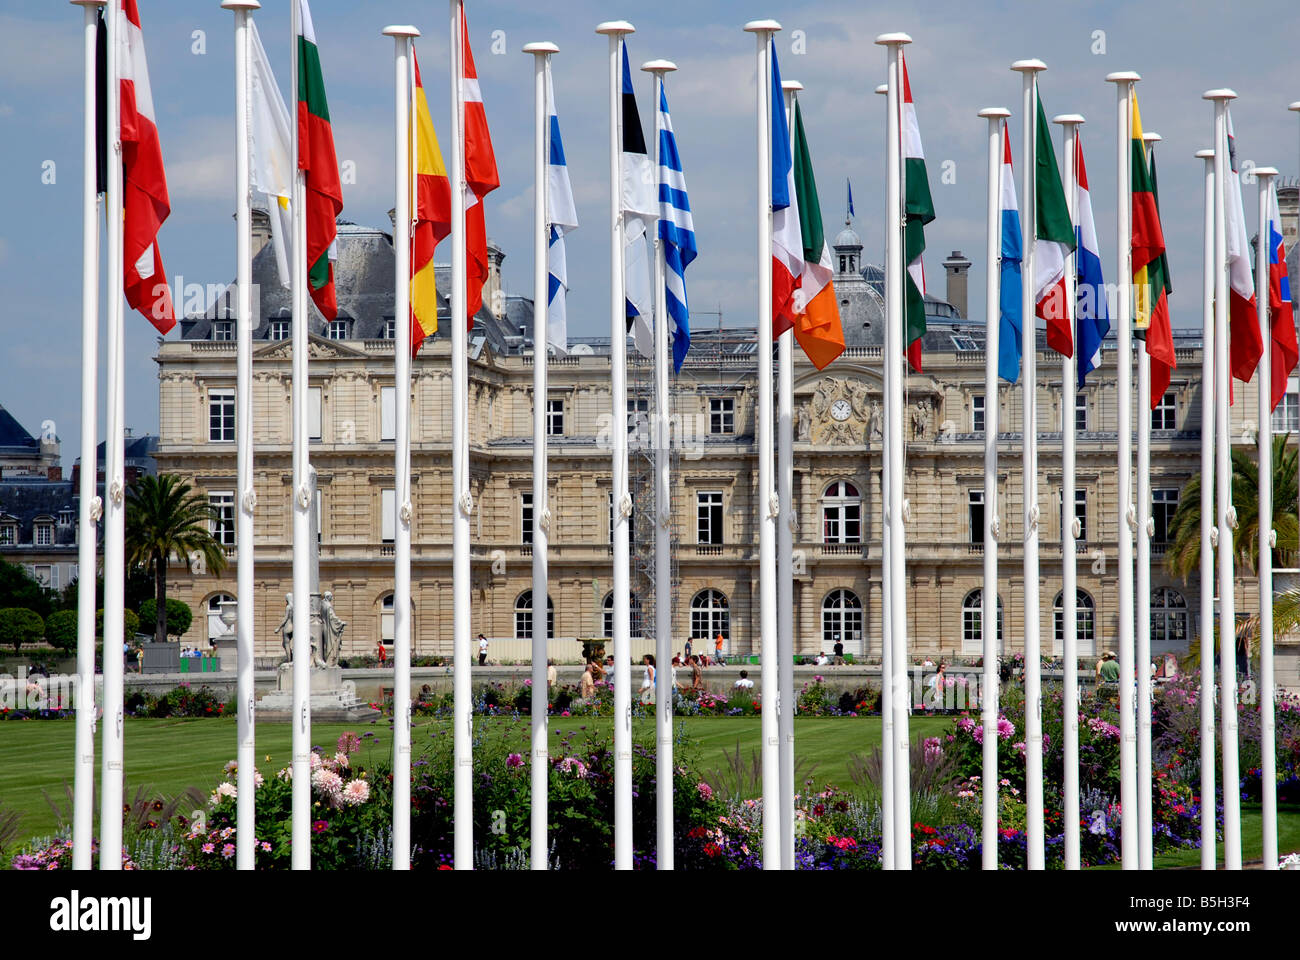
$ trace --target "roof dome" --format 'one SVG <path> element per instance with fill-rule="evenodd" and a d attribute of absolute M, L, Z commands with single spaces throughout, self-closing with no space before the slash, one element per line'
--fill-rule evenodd
<path fill-rule="evenodd" d="M 837 248 L 844 247 L 862 247 L 862 242 L 859 236 L 852 228 L 846 224 L 845 228 L 836 236 L 833 246 Z"/>

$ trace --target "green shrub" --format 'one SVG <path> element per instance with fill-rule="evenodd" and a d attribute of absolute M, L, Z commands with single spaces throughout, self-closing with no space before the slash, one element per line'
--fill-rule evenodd
<path fill-rule="evenodd" d="M 193 617 L 191 608 L 182 601 L 170 597 L 166 598 L 166 613 L 167 619 L 166 630 L 168 636 L 179 637 L 189 630 Z M 143 601 L 139 609 L 139 621 L 147 633 L 153 634 L 157 620 L 157 601 L 151 598 Z"/>
<path fill-rule="evenodd" d="M 124 634 L 128 642 L 139 631 L 140 623 L 140 618 L 135 612 L 128 608 L 124 610 Z M 97 613 L 96 624 L 96 637 L 102 639 L 103 634 L 103 618 L 104 612 L 101 608 Z"/>
<path fill-rule="evenodd" d="M 9 608 L 0 610 L 0 645 L 12 645 L 17 653 L 24 643 L 36 643 L 44 639 L 45 625 L 41 616 L 33 610 L 22 608 Z"/>
<path fill-rule="evenodd" d="M 45 620 L 45 637 L 48 642 L 57 649 L 70 652 L 76 649 L 78 637 L 78 616 L 76 610 L 60 610 L 53 613 Z"/>

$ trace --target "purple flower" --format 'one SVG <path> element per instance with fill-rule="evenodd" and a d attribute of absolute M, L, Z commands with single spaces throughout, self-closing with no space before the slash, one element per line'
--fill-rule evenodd
<path fill-rule="evenodd" d="M 514 768 L 523 766 L 524 761 L 520 753 L 511 753 L 507 756 L 506 763 L 508 767 Z"/>

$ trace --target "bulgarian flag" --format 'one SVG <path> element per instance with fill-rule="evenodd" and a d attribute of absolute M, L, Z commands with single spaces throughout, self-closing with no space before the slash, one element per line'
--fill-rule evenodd
<path fill-rule="evenodd" d="M 176 325 L 173 306 L 157 242 L 157 233 L 171 211 L 136 0 L 113 0 L 119 27 L 117 33 L 120 106 L 119 118 L 122 170 L 124 292 L 129 305 L 143 314 L 164 335 Z"/>
<path fill-rule="evenodd" d="M 459 5 L 462 48 L 462 76 L 460 84 L 463 104 L 463 127 L 465 167 L 465 179 L 467 188 L 465 223 L 467 251 L 467 320 L 469 328 L 473 328 L 473 318 L 482 307 L 482 288 L 489 276 L 486 230 L 483 207 L 484 197 L 499 186 L 499 178 L 475 66 L 469 42 L 463 3 Z"/>
<path fill-rule="evenodd" d="M 902 108 L 902 149 L 906 189 L 904 247 L 907 276 L 905 303 L 905 337 L 909 362 L 915 371 L 921 372 L 921 340 L 926 330 L 924 273 L 922 257 L 925 247 L 923 227 L 935 219 L 922 146 L 905 60 L 900 49 L 904 96 Z"/>
<path fill-rule="evenodd" d="M 1160 219 L 1154 157 L 1147 154 L 1136 95 L 1131 93 L 1131 109 L 1132 255 L 1134 271 L 1135 328 L 1145 340 L 1145 348 L 1150 358 L 1152 410 L 1161 401 L 1170 384 L 1172 371 L 1176 364 L 1168 300 L 1172 290 L 1166 256 L 1166 248 Z"/>
<path fill-rule="evenodd" d="M 1063 356 L 1073 357 L 1073 338 L 1064 282 L 1065 258 L 1075 249 L 1075 234 L 1065 197 L 1044 108 L 1038 98 L 1036 124 L 1035 170 L 1036 243 L 1034 249 L 1035 314 L 1046 321 L 1046 339 L 1049 347 Z"/>
<path fill-rule="evenodd" d="M 314 28 L 307 0 L 298 0 L 300 13 L 297 55 L 297 99 L 298 147 L 297 168 L 304 173 L 308 287 L 313 300 L 326 320 L 334 320 L 338 312 L 333 263 L 337 259 L 336 219 L 343 209 L 339 171 Z"/>
<path fill-rule="evenodd" d="M 803 251 L 803 267 L 799 287 L 794 293 L 794 307 L 798 317 L 794 327 L 794 336 L 816 369 L 822 370 L 845 350 L 845 342 L 832 280 L 834 269 L 825 236 L 813 168 L 805 134 L 801 111 L 797 99 L 793 106 L 794 137 L 793 154 L 793 170 Z"/>
<path fill-rule="evenodd" d="M 804 268 L 804 244 L 800 221 L 800 197 L 795 181 L 795 171 L 790 132 L 784 107 L 784 97 L 775 45 L 770 43 L 771 72 L 770 111 L 771 115 L 771 156 L 772 276 L 772 337 L 778 337 L 795 325 L 797 312 L 794 294 Z"/>
<path fill-rule="evenodd" d="M 436 333 L 438 304 L 435 279 L 434 255 L 437 244 L 450 233 L 451 193 L 450 184 L 424 90 L 417 58 L 413 46 L 414 90 L 413 128 L 415 161 L 414 168 L 415 182 L 413 212 L 414 226 L 411 239 L 411 353 L 414 358 L 424 338 Z"/>

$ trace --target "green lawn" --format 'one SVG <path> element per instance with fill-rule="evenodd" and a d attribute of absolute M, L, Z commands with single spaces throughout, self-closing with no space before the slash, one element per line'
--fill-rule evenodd
<path fill-rule="evenodd" d="M 1242 858 L 1244 862 L 1262 860 L 1262 815 L 1260 803 L 1243 803 L 1241 812 Z M 1281 856 L 1300 849 L 1300 805 L 1280 804 L 1278 810 L 1278 848 Z M 1200 868 L 1201 853 L 1200 849 L 1188 849 L 1156 856 L 1152 865 L 1156 868 Z M 1223 845 L 1221 839 L 1216 845 L 1217 862 L 1221 868 L 1224 862 Z M 1119 865 L 1112 864 L 1094 868 L 1101 870 L 1121 869 Z"/>
<path fill-rule="evenodd" d="M 208 793 L 220 777 L 223 765 L 235 756 L 236 720 L 232 717 L 217 719 L 127 719 L 125 730 L 125 776 L 129 798 L 143 785 L 151 795 L 174 795 L 193 785 Z M 54 830 L 58 819 L 42 794 L 43 790 L 62 807 L 66 805 L 64 783 L 72 783 L 74 726 L 72 721 L 8 721 L 0 724 L 0 807 L 22 813 L 21 833 L 26 836 L 46 835 Z M 853 753 L 869 753 L 880 741 L 879 719 L 810 718 L 796 722 L 796 752 L 799 759 L 815 765 L 816 780 L 850 787 L 847 762 Z M 725 765 L 724 751 L 734 752 L 738 742 L 747 761 L 760 744 L 759 718 L 684 718 L 686 738 L 694 743 L 698 768 L 705 771 Z M 261 724 L 257 729 L 258 766 L 266 776 L 291 762 L 291 730 L 288 724 Z M 330 749 L 343 730 L 374 731 L 375 737 L 366 750 L 374 761 L 388 760 L 392 736 L 385 721 L 371 724 L 313 724 L 312 742 Z M 587 726 L 589 731 L 611 735 L 612 720 L 591 718 L 551 719 L 552 730 L 563 733 Z M 951 725 L 951 719 L 917 717 L 911 723 L 913 737 L 932 736 Z M 646 739 L 653 738 L 653 720 L 639 720 L 634 723 L 634 736 Z M 528 725 L 523 721 L 514 733 L 526 747 Z M 418 727 L 412 736 L 417 752 L 424 734 Z"/>

